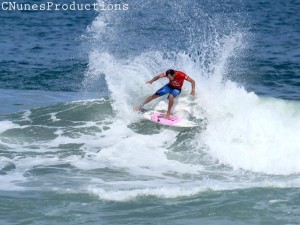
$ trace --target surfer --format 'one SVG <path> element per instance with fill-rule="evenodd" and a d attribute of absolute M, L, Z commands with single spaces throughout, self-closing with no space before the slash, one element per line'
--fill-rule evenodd
<path fill-rule="evenodd" d="M 164 73 L 158 75 L 154 77 L 149 81 L 146 82 L 146 84 L 151 84 L 158 79 L 167 77 L 169 79 L 169 83 L 165 85 L 161 88 L 154 94 L 145 99 L 143 103 L 141 105 L 135 106 L 137 111 L 141 109 L 144 105 L 157 98 L 166 94 L 169 94 L 168 98 L 169 100 L 168 108 L 167 112 L 165 116 L 166 119 L 170 119 L 171 108 L 172 108 L 174 102 L 174 98 L 180 94 L 181 93 L 181 89 L 185 80 L 191 82 L 192 88 L 191 95 L 195 97 L 195 81 L 183 72 L 174 70 L 173 69 L 169 69 Z"/>

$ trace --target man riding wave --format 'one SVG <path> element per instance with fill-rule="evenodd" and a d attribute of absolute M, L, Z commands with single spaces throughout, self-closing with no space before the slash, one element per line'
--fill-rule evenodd
<path fill-rule="evenodd" d="M 174 70 L 173 69 L 169 69 L 164 73 L 158 75 L 154 77 L 149 81 L 146 82 L 146 84 L 151 84 L 158 79 L 167 77 L 169 79 L 169 83 L 165 85 L 161 88 L 154 94 L 146 98 L 144 102 L 140 105 L 136 106 L 136 110 L 140 110 L 144 105 L 157 98 L 166 94 L 169 94 L 168 98 L 169 100 L 168 108 L 167 112 L 165 116 L 166 119 L 170 119 L 171 109 L 175 100 L 173 99 L 181 93 L 181 89 L 185 80 L 191 82 L 192 88 L 191 95 L 195 97 L 195 81 L 183 72 Z"/>

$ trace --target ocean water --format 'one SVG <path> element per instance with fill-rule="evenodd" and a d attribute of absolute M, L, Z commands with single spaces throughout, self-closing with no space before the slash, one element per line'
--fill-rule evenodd
<path fill-rule="evenodd" d="M 1 26 L 0 39 L 0 224 L 217 224 L 239 225 L 258 224 L 268 225 L 289 224 L 300 224 L 300 87 L 300 2 L 296 0 L 227 0 L 123 1 L 99 1 L 99 4 L 128 4 L 128 10 L 72 11 L 12 11 L 0 10 Z M 197 122 L 199 126 L 191 129 L 166 127 L 144 120 L 132 111 L 133 107 L 167 82 L 162 79 L 150 85 L 145 85 L 146 81 L 169 68 L 184 71 L 196 81 L 196 97 L 189 96 L 190 84 L 186 82 L 180 96 L 175 102 L 173 113 Z M 168 102 L 165 96 L 145 105 L 148 109 L 165 110 Z M 20 3 L 37 3 L 32 0 Z"/>

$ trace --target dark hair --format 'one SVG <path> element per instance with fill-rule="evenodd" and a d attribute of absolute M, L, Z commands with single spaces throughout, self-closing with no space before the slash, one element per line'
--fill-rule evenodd
<path fill-rule="evenodd" d="M 173 76 L 174 76 L 175 72 L 175 70 L 171 69 L 170 69 L 166 71 L 166 76 L 170 75 Z"/>

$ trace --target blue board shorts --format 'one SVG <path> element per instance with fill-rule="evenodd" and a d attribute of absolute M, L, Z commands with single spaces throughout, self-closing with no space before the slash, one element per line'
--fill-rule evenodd
<path fill-rule="evenodd" d="M 165 95 L 166 94 L 171 94 L 175 97 L 181 93 L 181 89 L 177 89 L 171 88 L 169 84 L 166 84 L 166 85 L 159 89 L 155 94 L 161 96 Z"/>

